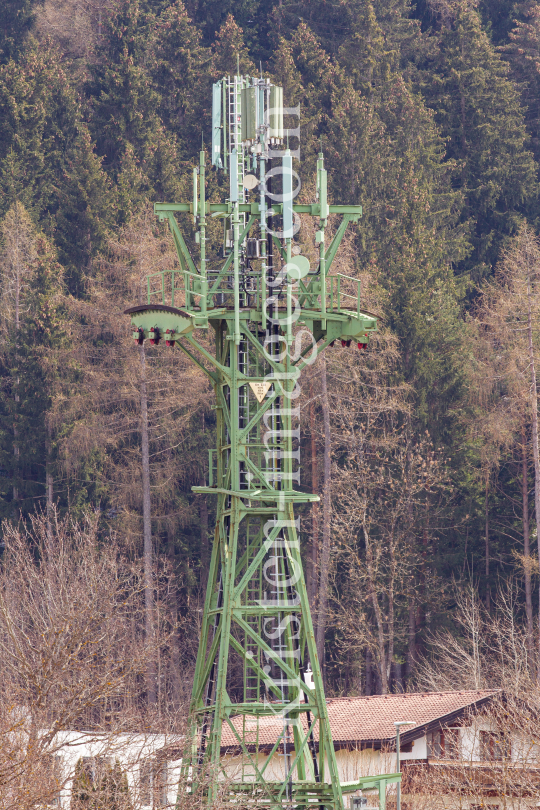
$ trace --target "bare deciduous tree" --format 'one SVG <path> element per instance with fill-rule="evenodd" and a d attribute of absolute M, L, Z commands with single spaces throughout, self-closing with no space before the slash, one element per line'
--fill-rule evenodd
<path fill-rule="evenodd" d="M 491 611 L 487 610 L 474 587 L 470 585 L 463 587 L 455 586 L 454 626 L 452 630 L 444 630 L 433 634 L 429 640 L 430 654 L 419 661 L 415 682 L 419 690 L 432 691 L 467 689 L 504 688 L 517 695 L 534 695 L 536 690 L 534 676 L 536 660 L 530 661 L 527 628 L 520 620 L 518 606 L 519 590 L 515 582 L 510 581 L 503 587 L 499 588 Z"/>
<path fill-rule="evenodd" d="M 142 549 L 145 568 L 146 633 L 151 648 L 157 619 L 154 604 L 157 576 L 154 548 L 158 538 L 176 538 L 179 531 L 196 523 L 199 516 L 179 491 L 183 484 L 199 482 L 205 457 L 203 446 L 188 459 L 181 449 L 192 441 L 190 428 L 197 415 L 209 411 L 210 388 L 202 373 L 176 347 L 137 345 L 133 339 L 128 318 L 122 313 L 125 308 L 146 301 L 146 279 L 148 275 L 175 267 L 175 253 L 169 237 L 149 210 L 145 210 L 110 241 L 108 254 L 101 257 L 96 278 L 89 284 L 87 301 L 69 299 L 72 350 L 65 354 L 66 384 L 55 400 L 56 423 L 64 425 L 64 437 L 60 443 L 60 455 L 67 480 L 81 476 L 90 464 L 95 491 L 98 495 L 101 485 L 110 494 L 107 509 L 112 525 L 117 526 L 124 542 Z M 157 708 L 160 686 L 157 679 L 157 662 L 149 657 L 146 677 L 148 703 Z M 197 632 L 192 622 L 188 639 Z M 177 610 L 172 606 L 171 616 L 177 616 Z M 180 643 L 176 636 L 171 643 Z"/>
<path fill-rule="evenodd" d="M 471 436 L 479 448 L 482 472 L 486 482 L 486 569 L 489 565 L 487 483 L 491 473 L 500 463 L 504 452 L 515 446 L 519 456 L 516 464 L 521 467 L 522 490 L 523 562 L 527 624 L 531 659 L 533 646 L 532 573 L 528 486 L 528 472 L 531 461 L 534 475 L 534 520 L 537 527 L 540 520 L 540 465 L 537 388 L 538 342 L 538 317 L 540 310 L 540 243 L 528 225 L 524 225 L 503 255 L 494 280 L 485 287 L 479 302 L 474 323 L 476 328 L 474 363 L 471 369 L 471 392 L 479 408 L 471 425 Z"/>
<path fill-rule="evenodd" d="M 35 516 L 28 527 L 17 528 L 9 524 L 4 527 L 5 547 L 0 574 L 0 665 L 3 673 L 0 688 L 0 804 L 4 810 L 33 808 L 39 803 L 47 803 L 48 793 L 58 793 L 58 780 L 41 778 L 66 741 L 63 732 L 81 730 L 98 737 L 106 731 L 107 745 L 121 734 L 125 740 L 147 727 L 140 678 L 150 656 L 157 658 L 157 646 L 150 650 L 144 636 L 144 577 L 139 565 L 123 556 L 114 537 L 98 537 L 98 515 L 94 515 L 81 524 L 55 517 L 51 536 L 46 516 Z"/>

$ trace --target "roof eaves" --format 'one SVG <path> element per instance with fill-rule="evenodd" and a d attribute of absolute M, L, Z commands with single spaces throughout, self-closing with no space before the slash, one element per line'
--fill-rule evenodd
<path fill-rule="evenodd" d="M 496 694 L 503 695 L 503 690 L 497 689 L 485 695 L 477 700 L 466 704 L 450 712 L 440 716 L 406 731 L 402 731 L 400 737 L 400 745 L 406 745 L 411 742 L 422 737 L 431 731 L 439 729 L 440 727 L 449 725 L 466 711 L 479 708 L 491 700 Z M 334 744 L 342 746 L 352 745 L 362 748 L 371 748 L 378 750 L 387 746 L 390 750 L 395 749 L 396 738 L 393 734 L 391 737 L 377 738 L 370 739 L 348 740 L 338 738 L 334 739 Z"/>

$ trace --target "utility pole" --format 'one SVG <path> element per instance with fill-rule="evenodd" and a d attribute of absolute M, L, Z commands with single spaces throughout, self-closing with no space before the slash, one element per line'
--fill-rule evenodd
<path fill-rule="evenodd" d="M 396 772 L 401 775 L 400 750 L 400 731 L 402 726 L 415 725 L 415 721 L 395 721 L 394 724 L 396 728 Z M 397 787 L 396 810 L 401 810 L 401 781 L 397 781 Z"/>
<path fill-rule="evenodd" d="M 339 777 L 301 559 L 295 504 L 320 501 L 318 495 L 300 491 L 299 429 L 301 373 L 334 340 L 363 350 L 377 325 L 376 317 L 361 310 L 359 281 L 330 273 L 335 255 L 349 222 L 359 221 L 361 205 L 329 205 L 323 154 L 317 161 L 317 197 L 311 204 L 294 204 L 300 182 L 292 161 L 299 161 L 299 108 L 283 108 L 283 90 L 266 79 L 238 75 L 221 79 L 213 87 L 212 126 L 212 165 L 228 181 L 225 201 L 209 203 L 206 197 L 206 158 L 203 150 L 193 171 L 193 199 L 186 203 L 155 203 L 155 214 L 169 225 L 177 249 L 180 268 L 148 277 L 148 303 L 129 309 L 137 344 L 147 341 L 181 349 L 210 379 L 216 396 L 216 448 L 210 452 L 208 485 L 193 487 L 193 492 L 217 498 L 217 515 L 191 703 L 191 747 L 184 759 L 181 790 L 202 791 L 209 805 L 219 799 L 223 806 L 283 808 L 313 806 L 343 810 L 343 793 L 361 789 L 359 784 L 342 787 Z M 297 238 L 301 214 L 315 218 L 318 261 L 313 267 L 303 254 Z M 180 216 L 193 218 L 197 259 L 193 258 L 179 224 Z M 234 740 L 235 767 L 228 779 L 222 735 Z M 325 237 L 329 214 L 342 218 L 329 245 Z M 215 239 L 215 219 L 223 222 L 222 243 Z M 216 350 L 198 336 L 210 333 Z M 267 738 L 269 725 L 276 732 L 269 746 Z M 285 130 L 284 115 L 296 125 Z"/>

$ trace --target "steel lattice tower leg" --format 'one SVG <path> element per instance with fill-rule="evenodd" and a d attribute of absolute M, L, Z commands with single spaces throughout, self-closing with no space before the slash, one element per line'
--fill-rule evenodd
<path fill-rule="evenodd" d="M 222 320 L 216 332 L 217 359 L 228 370 L 216 380 L 218 443 L 217 453 L 218 513 L 191 708 L 194 753 L 190 767 L 205 767 L 224 781 L 238 767 L 242 772 L 244 789 L 255 787 L 259 806 L 284 807 L 299 803 L 305 792 L 319 805 L 340 808 L 342 801 L 302 566 L 294 503 L 309 498 L 289 489 L 274 490 L 249 487 L 250 500 L 241 494 L 250 479 L 246 454 L 246 446 L 267 454 L 266 478 L 270 485 L 286 482 L 292 434 L 290 406 L 276 390 L 264 404 L 257 402 L 249 386 L 249 370 L 262 371 L 268 364 L 264 344 L 245 325 L 239 347 L 231 340 L 234 323 Z M 264 450 L 264 415 L 271 434 L 288 437 L 286 442 L 266 441 L 271 450 Z M 313 671 L 314 688 L 307 688 L 303 675 L 308 661 Z M 225 744 L 238 757 L 227 773 Z M 265 776 L 268 767 L 272 771 L 281 754 L 281 773 Z M 211 798 L 216 799 L 221 782 L 212 778 Z M 268 752 L 268 729 L 275 731 L 275 738 Z M 315 749 L 321 749 L 318 763 Z M 237 423 L 238 431 L 229 428 Z"/>

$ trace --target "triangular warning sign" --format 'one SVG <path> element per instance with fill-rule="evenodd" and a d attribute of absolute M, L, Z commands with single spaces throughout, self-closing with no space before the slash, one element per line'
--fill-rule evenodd
<path fill-rule="evenodd" d="M 255 382 L 250 382 L 249 384 L 257 399 L 260 404 L 265 397 L 270 388 L 272 383 L 268 381 L 259 381 Z"/>

